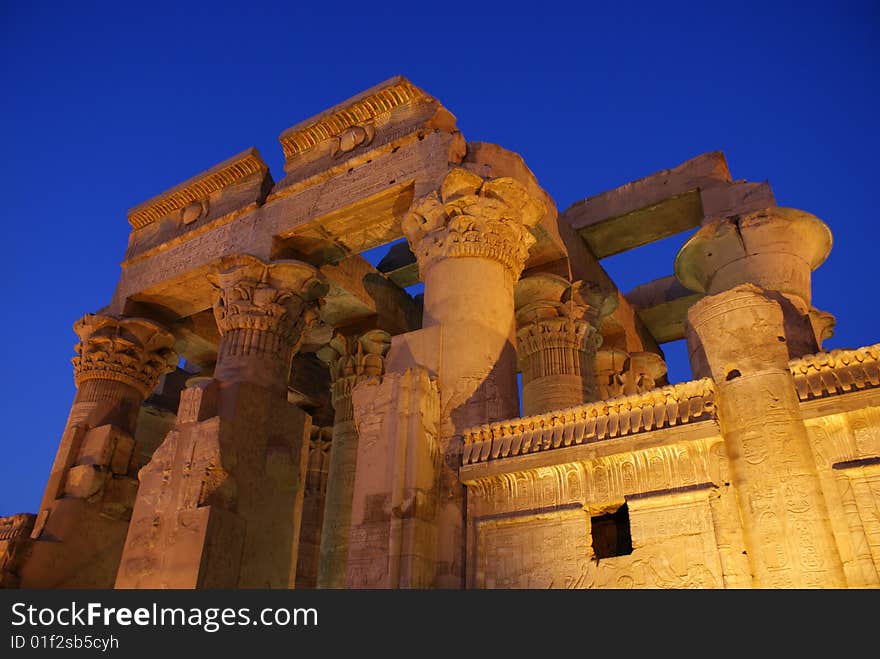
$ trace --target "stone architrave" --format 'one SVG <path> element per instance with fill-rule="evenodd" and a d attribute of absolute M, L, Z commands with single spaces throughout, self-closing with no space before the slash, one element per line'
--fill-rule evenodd
<path fill-rule="evenodd" d="M 317 585 L 321 588 L 344 588 L 346 579 L 354 481 L 357 467 L 358 435 L 352 404 L 352 391 L 357 384 L 366 380 L 381 377 L 384 372 L 384 359 L 391 342 L 391 336 L 386 331 L 374 329 L 357 336 L 345 336 L 339 333 L 319 352 L 319 356 L 328 363 L 331 379 L 332 402 L 335 411 L 323 527 L 321 531 L 321 544 Z"/>
<path fill-rule="evenodd" d="M 831 244 L 830 231 L 817 217 L 792 209 L 771 208 L 750 214 L 736 222 L 727 219 L 703 227 L 683 247 L 676 260 L 676 275 L 683 285 L 709 293 L 689 310 L 687 323 L 692 355 L 699 353 L 698 363 L 705 364 L 717 386 L 718 414 L 740 511 L 749 561 L 755 587 L 842 587 L 845 583 L 843 569 L 789 363 L 790 353 L 789 338 L 803 336 L 798 314 L 805 318 L 809 311 L 811 271 L 827 257 Z"/>
<path fill-rule="evenodd" d="M 287 401 L 287 381 L 292 358 L 318 315 L 319 302 L 328 289 L 313 267 L 298 261 L 264 262 L 250 255 L 222 259 L 210 278 L 216 289 L 214 312 L 221 335 L 217 364 L 212 378 L 196 377 L 182 394 L 177 424 L 139 475 L 141 485 L 116 583 L 118 588 L 294 588 L 311 419 L 305 412 Z"/>
<path fill-rule="evenodd" d="M 540 274 L 523 278 L 517 284 L 515 290 L 518 354 L 523 380 L 523 414 L 527 416 L 571 407 L 596 400 L 595 356 L 602 339 L 598 323 L 616 308 L 617 297 L 603 294 L 597 286 L 578 281 L 572 283 L 560 276 L 551 274 Z"/>
<path fill-rule="evenodd" d="M 506 177 L 486 180 L 467 170 L 455 168 L 445 177 L 439 190 L 415 201 L 401 226 L 416 259 L 425 286 L 423 328 L 440 326 L 440 385 L 441 415 L 440 450 L 446 462 L 440 475 L 440 503 L 438 518 L 437 587 L 460 588 L 464 583 L 463 563 L 462 508 L 463 488 L 456 473 L 460 460 L 462 430 L 471 426 L 518 415 L 518 396 L 516 378 L 516 327 L 513 290 L 535 238 L 530 231 L 545 214 L 545 205 L 516 180 Z"/>
<path fill-rule="evenodd" d="M 134 435 L 140 406 L 157 384 L 161 375 L 174 369 L 177 363 L 173 336 L 155 322 L 142 318 L 124 318 L 89 313 L 73 325 L 80 339 L 73 362 L 77 390 L 32 533 L 33 545 L 21 571 L 21 586 L 25 588 L 68 587 L 108 588 L 113 585 L 137 491 L 137 464 Z"/>

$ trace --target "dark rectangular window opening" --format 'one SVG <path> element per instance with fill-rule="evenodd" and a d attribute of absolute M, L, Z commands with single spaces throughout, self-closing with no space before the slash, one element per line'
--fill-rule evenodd
<path fill-rule="evenodd" d="M 625 502 L 618 510 L 612 513 L 591 517 L 591 533 L 594 558 L 599 559 L 632 554 L 633 551 L 628 508 Z"/>

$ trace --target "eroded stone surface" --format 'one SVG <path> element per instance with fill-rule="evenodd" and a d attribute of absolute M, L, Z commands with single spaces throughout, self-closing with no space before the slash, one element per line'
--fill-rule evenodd
<path fill-rule="evenodd" d="M 237 588 L 624 588 L 880 588 L 880 348 L 821 350 L 837 319 L 811 305 L 811 277 L 832 246 L 829 227 L 809 213 L 776 206 L 769 184 L 733 180 L 722 153 L 710 153 L 574 204 L 562 214 L 521 157 L 497 145 L 467 141 L 438 100 L 399 75 L 292 127 L 280 135 L 286 174 L 277 185 L 255 149 L 247 150 L 130 210 L 132 230 L 117 291 L 107 308 L 78 322 L 74 370 L 78 389 L 38 513 L 0 519 L 0 587 Z M 624 297 L 601 264 L 603 258 L 696 227 L 672 265 L 676 275 L 638 286 Z M 686 336 L 694 379 L 669 385 L 661 344 Z M 360 253 L 406 238 L 374 269 Z M 420 281 L 425 294 L 413 297 L 401 288 Z M 522 373 L 522 411 L 516 373 Z"/>

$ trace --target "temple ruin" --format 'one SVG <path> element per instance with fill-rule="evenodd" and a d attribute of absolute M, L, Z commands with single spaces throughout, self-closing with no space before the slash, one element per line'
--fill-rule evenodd
<path fill-rule="evenodd" d="M 0 585 L 12 588 L 876 588 L 880 583 L 880 345 L 823 351 L 836 319 L 811 305 L 811 276 L 832 249 L 832 233 L 823 221 L 805 211 L 776 206 L 769 183 L 733 180 L 723 154 L 712 152 L 558 210 L 520 156 L 494 144 L 466 141 L 449 109 L 404 78 L 396 76 L 280 134 L 286 165 L 277 183 L 256 149 L 248 149 L 130 210 L 130 237 L 113 299 L 76 322 L 73 372 L 77 389 L 38 511 L 0 519 Z M 602 267 L 602 259 L 679 233 L 683 243 L 667 277 L 621 292 Z M 685 338 L 693 379 L 669 384 L 662 345 Z M 384 245 L 392 246 L 375 268 L 361 254 Z M 425 291 L 415 297 L 405 290 L 420 281 Z"/>

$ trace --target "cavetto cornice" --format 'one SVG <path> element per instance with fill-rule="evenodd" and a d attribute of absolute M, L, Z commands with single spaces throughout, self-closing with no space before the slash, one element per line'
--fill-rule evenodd
<path fill-rule="evenodd" d="M 658 388 L 642 393 L 614 398 L 556 411 L 479 426 L 465 431 L 462 464 L 466 465 L 631 435 L 716 418 L 714 382 L 706 378 Z M 880 386 L 880 343 L 852 350 L 834 350 L 791 360 L 789 365 L 800 400 L 805 401 L 833 396 Z"/>
<path fill-rule="evenodd" d="M 279 138 L 285 157 L 288 160 L 331 138 L 339 137 L 347 129 L 372 123 L 381 116 L 414 100 L 431 98 L 425 93 L 400 75 L 369 90 L 363 95 L 292 127 L 281 134 Z"/>
<path fill-rule="evenodd" d="M 498 422 L 473 428 L 465 432 L 462 461 L 465 465 L 630 435 L 715 417 L 715 388 L 711 379 L 704 379 L 662 387 L 643 393 L 620 397 L 529 417 Z"/>
<path fill-rule="evenodd" d="M 800 400 L 805 401 L 880 386 L 880 343 L 852 350 L 838 349 L 793 360 L 789 364 Z"/>
<path fill-rule="evenodd" d="M 139 229 L 165 217 L 176 211 L 181 210 L 193 203 L 207 198 L 210 194 L 227 188 L 256 173 L 264 172 L 269 169 L 260 156 L 256 148 L 252 147 L 226 160 L 159 195 L 154 197 L 131 209 L 128 214 L 128 221 L 134 229 Z"/>

